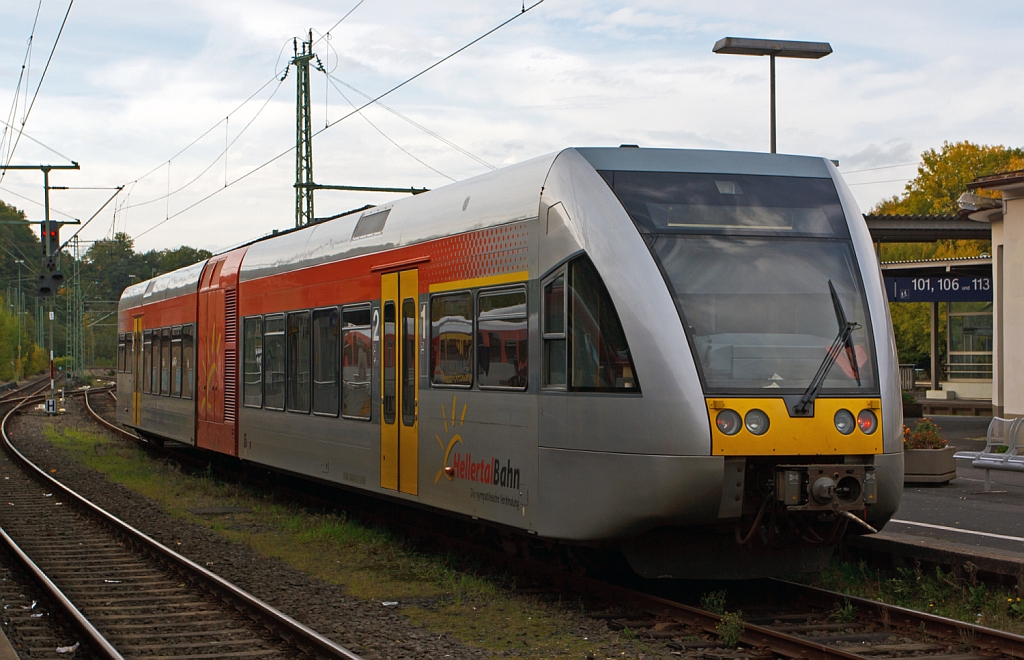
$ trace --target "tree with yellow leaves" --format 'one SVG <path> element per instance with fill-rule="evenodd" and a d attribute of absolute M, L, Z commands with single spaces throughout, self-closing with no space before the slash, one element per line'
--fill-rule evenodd
<path fill-rule="evenodd" d="M 900 215 L 952 215 L 958 212 L 957 200 L 962 193 L 967 192 L 967 184 L 978 177 L 999 173 L 1024 170 L 1024 149 L 974 144 L 968 141 L 952 143 L 945 142 L 940 150 L 930 149 L 922 154 L 917 176 L 906 185 L 904 193 L 881 202 L 872 209 L 873 214 Z M 929 303 L 891 303 L 890 308 L 900 362 L 918 362 L 929 354 Z M 978 256 L 990 253 L 990 241 L 968 240 L 946 240 L 933 243 L 882 244 L 881 261 L 891 261 Z M 982 190 L 975 193 L 998 198 L 1000 192 Z M 944 331 L 945 322 L 940 318 L 940 334 Z"/>

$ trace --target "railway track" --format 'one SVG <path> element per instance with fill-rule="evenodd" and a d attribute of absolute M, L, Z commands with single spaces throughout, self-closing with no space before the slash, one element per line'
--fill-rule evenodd
<path fill-rule="evenodd" d="M 722 593 L 717 613 L 694 606 L 718 587 L 697 587 L 664 581 L 637 583 L 625 579 L 617 584 L 578 576 L 564 568 L 512 556 L 503 551 L 434 531 L 452 526 L 421 522 L 401 527 L 402 533 L 455 549 L 479 560 L 486 556 L 494 567 L 512 572 L 523 584 L 545 585 L 562 596 L 568 591 L 584 598 L 589 615 L 624 633 L 661 642 L 676 656 L 725 660 L 768 657 L 813 660 L 880 660 L 884 658 L 926 657 L 938 660 L 992 660 L 996 658 L 1024 658 L 1024 637 L 886 604 L 778 580 L 731 584 L 728 598 Z M 95 409 L 85 396 L 88 412 L 105 427 L 135 442 L 145 442 L 102 416 L 113 413 L 112 398 L 104 393 Z M 382 516 L 373 511 L 354 511 L 346 507 L 346 514 L 373 523 L 395 526 L 395 516 Z M 304 491 L 290 494 L 308 504 L 316 500 Z M 161 456 L 181 456 L 181 452 L 162 450 Z M 335 507 L 337 502 L 319 501 L 323 508 Z"/>
<path fill-rule="evenodd" d="M 8 434 L 7 422 L 19 407 L 36 400 L 26 396 L 6 413 L 0 426 L 5 451 L 0 458 L 0 527 L 0 536 L 47 593 L 47 600 L 56 606 L 96 657 L 280 658 L 311 657 L 358 659 L 355 655 L 139 532 L 70 490 L 19 453 Z"/>

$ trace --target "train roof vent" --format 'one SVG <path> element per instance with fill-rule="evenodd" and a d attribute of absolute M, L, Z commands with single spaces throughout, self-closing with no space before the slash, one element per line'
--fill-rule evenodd
<path fill-rule="evenodd" d="M 362 214 L 357 222 L 351 237 L 353 240 L 382 233 L 386 221 L 391 209 L 373 209 Z"/>

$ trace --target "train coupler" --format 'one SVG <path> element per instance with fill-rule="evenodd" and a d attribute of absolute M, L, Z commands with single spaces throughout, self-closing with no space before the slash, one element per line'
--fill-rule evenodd
<path fill-rule="evenodd" d="M 877 502 L 877 483 L 874 467 L 869 465 L 826 464 L 822 465 L 780 465 L 775 468 L 775 498 L 790 511 L 811 511 L 832 512 L 858 510 Z"/>

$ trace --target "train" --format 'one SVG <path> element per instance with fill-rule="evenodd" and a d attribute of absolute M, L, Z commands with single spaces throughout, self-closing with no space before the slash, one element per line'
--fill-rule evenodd
<path fill-rule="evenodd" d="M 118 307 L 117 421 L 152 440 L 183 443 L 269 468 L 476 522 L 517 544 L 612 550 L 642 577 L 742 579 L 822 570 L 843 536 L 880 530 L 899 508 L 903 479 L 902 411 L 895 344 L 879 267 L 862 214 L 833 162 L 821 157 L 704 150 L 622 147 L 568 148 L 440 188 L 270 236 L 125 289 Z"/>

